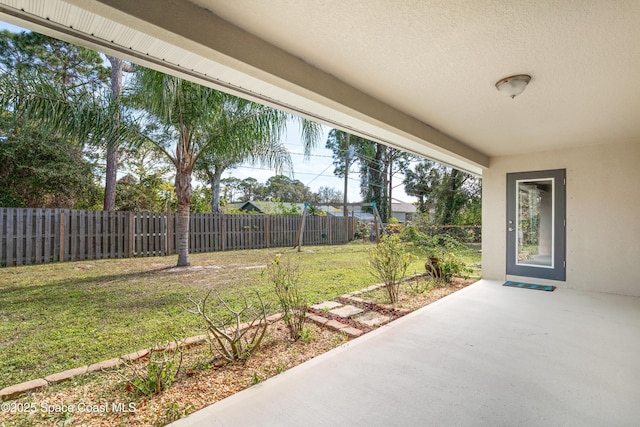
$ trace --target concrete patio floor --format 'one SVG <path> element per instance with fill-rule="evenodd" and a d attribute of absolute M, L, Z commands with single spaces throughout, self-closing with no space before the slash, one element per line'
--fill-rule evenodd
<path fill-rule="evenodd" d="M 553 292 L 503 287 L 501 282 L 483 280 L 471 286 L 291 370 L 201 410 L 173 424 L 179 426 L 439 426 L 640 426 L 640 298 L 558 289 Z"/>

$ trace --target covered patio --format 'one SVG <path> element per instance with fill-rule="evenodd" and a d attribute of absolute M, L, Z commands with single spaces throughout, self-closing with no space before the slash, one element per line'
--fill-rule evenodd
<path fill-rule="evenodd" d="M 388 426 L 392 425 L 495 426 L 563 425 L 568 426 L 633 426 L 640 420 L 640 343 L 640 298 L 563 289 L 552 292 L 504 287 L 500 281 L 482 280 L 473 285 L 328 353 L 178 421 L 174 426 Z"/>
<path fill-rule="evenodd" d="M 562 2 L 514 0 L 399 2 L 356 0 L 343 2 L 172 0 L 47 0 L 0 0 L 0 19 L 119 56 L 125 59 L 314 119 L 342 130 L 483 176 L 483 281 L 294 369 L 177 422 L 178 426 L 199 425 L 510 425 L 637 425 L 640 418 L 640 291 L 638 278 L 640 182 L 640 42 L 640 9 L 636 0 L 567 0 Z M 509 204 L 519 200 L 507 191 L 508 175 L 562 170 L 562 178 L 517 179 L 541 193 L 550 181 L 564 195 L 553 211 L 554 267 L 557 276 L 511 269 L 512 236 L 518 236 L 517 220 L 507 216 Z M 495 83 L 512 74 L 531 78 L 527 91 L 513 100 L 498 92 Z M 554 293 L 501 287 L 506 279 L 558 286 Z"/>

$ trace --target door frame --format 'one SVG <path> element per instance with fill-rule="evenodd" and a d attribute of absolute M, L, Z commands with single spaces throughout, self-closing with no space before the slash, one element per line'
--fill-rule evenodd
<path fill-rule="evenodd" d="M 510 275 L 546 279 L 562 281 L 566 281 L 566 169 L 549 170 L 512 173 L 507 173 L 507 196 L 506 237 L 507 241 L 506 248 L 506 274 Z M 530 180 L 551 180 L 553 191 L 552 216 L 553 220 L 552 224 L 553 249 L 552 266 L 539 266 L 528 264 L 518 264 L 517 243 L 517 206 L 519 202 L 516 183 Z"/>

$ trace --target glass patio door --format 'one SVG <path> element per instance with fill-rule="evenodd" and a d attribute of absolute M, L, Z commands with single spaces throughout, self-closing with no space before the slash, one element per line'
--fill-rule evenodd
<path fill-rule="evenodd" d="M 507 274 L 520 276 L 558 280 L 565 280 L 565 234 L 566 222 L 565 218 L 566 172 L 562 170 L 557 170 L 515 173 L 507 174 Z"/>

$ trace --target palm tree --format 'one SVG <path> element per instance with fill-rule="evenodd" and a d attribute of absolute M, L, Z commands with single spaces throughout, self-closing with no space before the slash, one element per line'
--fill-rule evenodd
<path fill-rule="evenodd" d="M 136 121 L 129 116 L 121 120 L 121 106 L 116 98 L 115 102 L 108 94 L 82 86 L 69 87 L 46 78 L 35 71 L 18 74 L 12 73 L 0 73 L 0 110 L 8 115 L 9 126 L 17 133 L 24 123 L 30 122 L 37 126 L 42 135 L 51 135 L 76 141 L 81 145 L 103 147 L 107 145 L 106 141 L 115 141 L 128 140 L 132 142 L 141 142 Z"/>
<path fill-rule="evenodd" d="M 175 185 L 178 208 L 178 266 L 189 266 L 188 247 L 192 174 L 200 159 L 204 169 L 210 171 L 215 179 L 213 187 L 219 201 L 220 175 L 224 169 L 248 159 L 259 159 L 266 164 L 279 165 L 288 163 L 282 147 L 277 142 L 291 115 L 190 82 L 138 66 L 129 98 L 131 104 L 145 113 L 144 122 L 148 124 L 144 135 L 173 163 L 176 170 Z M 319 125 L 301 119 L 305 149 L 307 154 L 318 138 Z"/>
<path fill-rule="evenodd" d="M 219 213 L 220 201 L 220 183 L 223 172 L 243 163 L 249 163 L 276 169 L 276 174 L 281 174 L 284 169 L 293 170 L 293 165 L 288 150 L 280 141 L 282 133 L 286 130 L 286 124 L 291 119 L 291 115 L 274 109 L 238 98 L 229 96 L 225 103 L 224 111 L 231 119 L 233 126 L 226 128 L 226 132 L 216 138 L 214 142 L 199 158 L 196 164 L 197 172 L 200 178 L 209 182 L 212 190 L 212 212 Z M 318 132 L 318 125 L 301 119 L 302 138 L 305 143 L 305 150 L 307 154 L 317 138 Z"/>

